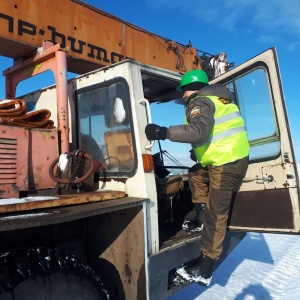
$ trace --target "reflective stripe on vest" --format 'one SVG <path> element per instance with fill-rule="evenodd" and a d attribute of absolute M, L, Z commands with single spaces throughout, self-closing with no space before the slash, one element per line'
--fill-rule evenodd
<path fill-rule="evenodd" d="M 230 113 L 222 116 L 215 119 L 215 124 L 219 124 L 223 122 L 225 122 L 229 120 L 231 120 L 235 118 L 241 117 L 240 113 L 236 111 L 231 113 Z"/>
<path fill-rule="evenodd" d="M 224 104 L 215 96 L 205 96 L 214 102 L 216 110 L 214 115 L 215 123 L 209 138 L 205 141 L 201 143 L 192 145 L 196 156 L 198 160 L 203 166 L 212 165 L 217 166 L 232 162 L 245 157 L 249 155 L 249 145 L 244 122 L 236 105 L 231 103 L 229 104 Z"/>
<path fill-rule="evenodd" d="M 235 134 L 237 133 L 244 132 L 245 130 L 245 126 L 241 126 L 239 127 L 233 128 L 215 135 L 214 136 L 210 136 L 209 139 L 202 143 L 196 144 L 192 144 L 193 148 L 196 148 L 206 144 L 214 142 L 225 138 Z"/>

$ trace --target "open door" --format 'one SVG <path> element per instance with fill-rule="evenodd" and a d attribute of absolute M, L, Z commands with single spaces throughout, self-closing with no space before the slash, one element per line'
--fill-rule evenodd
<path fill-rule="evenodd" d="M 295 160 L 280 77 L 275 48 L 272 48 L 210 82 L 226 84 L 236 97 L 236 104 L 240 107 L 241 113 L 245 121 L 250 144 L 250 163 L 246 176 L 240 189 L 233 200 L 228 229 L 267 232 L 299 232 L 299 183 Z"/>

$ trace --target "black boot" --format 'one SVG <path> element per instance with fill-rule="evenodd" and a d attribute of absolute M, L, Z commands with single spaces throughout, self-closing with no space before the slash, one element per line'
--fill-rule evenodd
<path fill-rule="evenodd" d="M 195 210 L 192 212 L 192 216 L 187 216 L 182 225 L 182 228 L 189 233 L 200 232 L 202 232 L 203 228 L 204 219 L 205 215 L 205 204 L 201 203 L 195 203 L 194 206 Z"/>
<path fill-rule="evenodd" d="M 198 224 L 204 224 L 205 212 L 205 206 L 207 206 L 203 203 L 195 203 L 195 210 L 197 214 Z"/>
<path fill-rule="evenodd" d="M 201 254 L 200 258 L 199 258 L 188 263 L 184 266 L 176 270 L 177 274 L 181 276 L 183 278 L 190 281 L 193 281 L 205 286 L 209 286 L 210 283 L 212 278 L 212 274 L 215 266 L 216 260 L 210 258 Z"/>

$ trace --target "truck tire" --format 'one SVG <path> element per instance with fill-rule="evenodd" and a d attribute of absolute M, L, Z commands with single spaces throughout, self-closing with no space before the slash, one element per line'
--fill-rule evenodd
<path fill-rule="evenodd" d="M 90 267 L 82 263 L 81 260 L 62 251 L 55 249 L 36 248 L 34 249 L 27 249 L 17 250 L 4 254 L 0 256 L 0 300 L 35 300 L 39 299 L 52 300 L 81 300 L 85 299 L 92 300 L 107 300 L 109 297 L 100 280 L 94 273 Z"/>

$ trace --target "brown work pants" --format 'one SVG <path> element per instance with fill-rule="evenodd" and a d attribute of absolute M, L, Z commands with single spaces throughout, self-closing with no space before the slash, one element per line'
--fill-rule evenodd
<path fill-rule="evenodd" d="M 242 179 L 245 175 L 248 165 L 248 157 L 220 166 L 211 166 L 203 167 L 199 164 L 194 165 L 189 172 L 189 183 L 192 194 L 192 199 L 193 203 L 206 203 L 205 218 L 201 242 L 201 250 L 203 254 L 213 259 L 218 259 L 222 251 L 222 245 L 226 232 L 227 223 L 233 192 L 239 189 Z"/>

